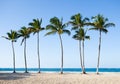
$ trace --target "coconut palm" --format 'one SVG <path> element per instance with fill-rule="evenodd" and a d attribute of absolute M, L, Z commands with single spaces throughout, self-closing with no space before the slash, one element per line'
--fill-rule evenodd
<path fill-rule="evenodd" d="M 50 19 L 50 24 L 46 26 L 46 30 L 49 30 L 48 34 L 47 32 L 46 35 L 55 34 L 57 33 L 59 37 L 60 41 L 61 49 L 61 74 L 63 74 L 63 46 L 61 34 L 67 33 L 66 34 L 70 35 L 70 31 L 64 28 L 68 27 L 66 26 L 68 25 L 63 23 L 63 19 L 60 20 L 59 18 L 55 17 L 54 17 Z"/>
<path fill-rule="evenodd" d="M 13 55 L 13 64 L 14 70 L 13 68 L 13 73 L 16 73 L 15 68 L 15 53 L 14 46 L 14 42 L 16 42 L 18 38 L 18 35 L 16 31 L 11 30 L 11 31 L 7 33 L 7 37 L 3 36 L 2 37 L 6 39 L 11 41 L 12 45 Z"/>
<path fill-rule="evenodd" d="M 93 17 L 92 16 L 93 22 L 91 25 L 94 27 L 89 30 L 98 30 L 99 32 L 99 42 L 98 53 L 98 57 L 97 70 L 97 74 L 99 74 L 99 68 L 100 58 L 101 44 L 101 34 L 102 32 L 107 33 L 108 32 L 107 28 L 112 27 L 116 26 L 115 25 L 114 23 L 107 23 L 108 21 L 108 19 L 104 17 L 103 16 L 103 15 L 98 14 L 97 16 Z"/>
<path fill-rule="evenodd" d="M 39 48 L 39 32 L 45 29 L 42 27 L 41 26 L 42 22 L 42 18 L 39 22 L 39 19 L 33 19 L 33 22 L 29 23 L 30 27 L 31 26 L 33 34 L 36 34 L 37 32 L 37 50 L 38 58 L 38 62 L 39 74 L 40 72 L 40 61 Z"/>
<path fill-rule="evenodd" d="M 72 16 L 71 17 L 71 21 L 67 22 L 73 26 L 72 29 L 73 30 L 80 30 L 78 29 L 82 28 L 88 24 L 89 20 L 89 18 L 85 17 L 84 19 L 80 13 L 76 14 Z"/>
<path fill-rule="evenodd" d="M 28 73 L 27 69 L 27 65 L 26 52 L 26 39 L 30 37 L 31 30 L 29 29 L 31 28 L 22 27 L 21 30 L 17 31 L 19 32 L 19 37 L 23 37 L 21 44 L 21 46 L 24 41 L 24 55 L 25 67 L 25 73 Z"/>
<path fill-rule="evenodd" d="M 87 31 L 86 29 L 86 31 L 82 28 L 81 27 L 78 31 L 77 30 L 75 35 L 73 35 L 73 37 L 74 39 L 79 40 L 79 45 L 80 49 L 79 47 L 80 51 L 80 56 L 81 58 L 79 59 L 84 59 L 84 44 L 85 39 L 91 39 L 89 38 L 91 37 L 86 35 Z M 83 60 L 81 64 L 83 72 L 83 74 L 87 73 L 85 71 L 85 67 L 84 60 Z M 81 56 L 81 40 L 82 42 L 82 51 L 83 51 Z"/>
<path fill-rule="evenodd" d="M 80 13 L 79 13 L 77 14 L 76 14 L 72 16 L 71 17 L 71 21 L 67 22 L 73 26 L 72 29 L 73 30 L 77 30 L 76 34 L 78 32 L 81 32 L 83 29 L 83 27 L 88 25 L 89 20 L 90 19 L 85 17 L 84 19 Z M 82 57 L 81 50 L 81 42 L 82 38 L 80 36 L 79 41 L 79 45 L 80 49 L 79 47 L 80 51 L 80 59 L 81 63 L 80 61 L 81 65 L 82 73 L 85 73 L 84 66 L 83 67 L 84 63 L 84 54 Z M 76 38 L 76 35 L 75 36 Z M 73 37 L 74 37 L 74 36 L 73 35 Z M 82 61 L 82 59 L 83 59 L 83 60 Z"/>

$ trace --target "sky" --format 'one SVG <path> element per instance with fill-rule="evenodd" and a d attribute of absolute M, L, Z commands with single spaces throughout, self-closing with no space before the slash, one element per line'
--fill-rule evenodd
<path fill-rule="evenodd" d="M 100 67 L 113 68 L 119 68 L 120 66 L 120 52 L 119 54 L 120 47 L 119 42 L 120 44 L 120 28 L 120 15 L 119 17 L 120 11 L 120 4 L 119 6 L 120 0 L 90 0 L 0 0 L 0 30 L 1 28 L 0 34 L 0 68 L 12 68 L 13 66 L 12 50 L 11 46 L 11 42 L 3 38 L 1 38 L 1 36 L 6 36 L 6 33 L 10 31 L 11 29 L 17 31 L 21 29 L 21 27 L 25 26 L 28 27 L 28 23 L 37 18 L 42 18 L 43 22 L 42 21 L 42 26 L 44 27 L 49 24 L 50 17 L 51 18 L 55 16 L 59 18 L 63 18 L 63 22 L 67 22 L 70 21 L 70 17 L 78 13 L 82 14 L 83 18 L 84 17 L 92 18 L 90 17 L 95 16 L 98 14 L 102 14 L 105 17 L 109 19 L 109 22 L 113 22 L 116 26 L 108 29 L 109 32 L 106 34 L 102 33 L 101 55 L 100 63 Z M 40 46 L 41 66 L 43 68 L 59 68 L 61 64 L 61 57 L 60 44 L 59 40 L 58 35 L 44 36 L 45 35 L 47 31 L 42 31 L 44 32 L 40 32 Z M 73 31 L 72 34 L 69 36 L 65 34 L 62 35 L 63 42 L 64 48 L 64 68 L 79 68 L 80 66 L 79 50 L 78 41 L 73 39 L 72 36 L 74 33 Z M 90 36 L 91 40 L 86 40 L 85 43 L 85 66 L 88 68 L 95 68 L 97 64 L 98 44 L 99 40 L 98 39 L 99 35 L 98 31 L 90 31 L 86 34 Z M 36 46 L 37 48 L 36 41 L 37 36 L 31 34 L 29 39 L 27 39 L 27 60 L 28 68 L 38 68 Z M 15 44 L 14 42 L 16 58 L 16 67 L 19 68 L 23 68 L 24 64 L 23 45 L 22 46 L 20 45 L 21 41 L 20 37 Z M 71 30 L 71 26 L 68 26 L 67 29 Z"/>

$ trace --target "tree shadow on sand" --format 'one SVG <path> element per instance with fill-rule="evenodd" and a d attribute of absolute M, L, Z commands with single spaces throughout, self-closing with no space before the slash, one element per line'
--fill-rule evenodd
<path fill-rule="evenodd" d="M 34 76 L 32 74 L 28 73 L 0 73 L 0 80 L 15 80 L 31 77 L 29 76 Z"/>

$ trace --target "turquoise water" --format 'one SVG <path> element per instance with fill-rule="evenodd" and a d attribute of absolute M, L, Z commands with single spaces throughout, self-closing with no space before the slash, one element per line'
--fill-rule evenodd
<path fill-rule="evenodd" d="M 120 68 L 99 68 L 99 72 L 120 72 Z M 60 72 L 61 69 L 59 68 L 41 68 L 41 72 Z M 64 68 L 63 71 L 66 72 L 81 72 L 81 68 Z M 8 71 L 9 72 L 13 71 L 13 68 L 0 68 L 0 72 L 7 72 Z M 88 72 L 96 72 L 96 68 L 86 68 L 85 71 Z M 38 68 L 28 68 L 28 71 L 31 72 L 37 72 L 38 70 Z M 16 71 L 20 72 L 24 72 L 25 70 L 25 68 L 16 68 Z"/>

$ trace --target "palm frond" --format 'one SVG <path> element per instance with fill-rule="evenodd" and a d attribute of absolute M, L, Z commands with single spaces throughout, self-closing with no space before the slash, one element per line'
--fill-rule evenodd
<path fill-rule="evenodd" d="M 42 22 L 42 17 L 40 20 L 40 26 Z"/>
<path fill-rule="evenodd" d="M 99 31 L 106 33 L 109 31 L 106 29 L 102 29 Z"/>
<path fill-rule="evenodd" d="M 32 22 L 27 25 L 33 26 L 34 24 Z"/>
<path fill-rule="evenodd" d="M 97 16 L 93 16 L 90 18 L 94 20 L 96 17 Z"/>
<path fill-rule="evenodd" d="M 72 25 L 73 26 L 77 24 L 73 21 L 70 21 L 67 23 Z"/>
<path fill-rule="evenodd" d="M 85 39 L 89 39 L 90 41 L 90 36 L 85 36 Z"/>
<path fill-rule="evenodd" d="M 84 24 L 84 25 L 89 26 L 94 26 L 96 24 L 89 22 L 85 23 Z"/>
<path fill-rule="evenodd" d="M 45 36 L 53 34 L 56 34 L 56 31 L 51 31 L 47 33 L 46 32 Z"/>
<path fill-rule="evenodd" d="M 3 36 L 1 37 L 4 38 L 8 40 L 11 40 L 7 37 Z"/>
<path fill-rule="evenodd" d="M 73 26 L 71 30 L 78 30 L 78 26 Z"/>
<path fill-rule="evenodd" d="M 75 36 L 74 34 L 72 38 L 76 40 L 78 40 L 77 37 L 76 33 Z"/>
<path fill-rule="evenodd" d="M 33 36 L 34 35 L 38 32 L 33 32 Z"/>
<path fill-rule="evenodd" d="M 21 42 L 21 46 L 22 45 L 25 39 L 24 37 Z"/>
<path fill-rule="evenodd" d="M 12 30 L 9 34 L 9 31 L 7 34 L 8 38 L 12 38 Z"/>
<path fill-rule="evenodd" d="M 104 18 L 103 16 L 105 22 L 109 21 L 108 20 L 108 18 Z"/>
<path fill-rule="evenodd" d="M 72 33 L 68 30 L 63 30 L 63 33 L 65 33 L 69 35 Z"/>
<path fill-rule="evenodd" d="M 115 24 L 113 23 L 108 23 L 104 25 L 105 28 L 114 27 L 115 27 Z"/>
<path fill-rule="evenodd" d="M 89 18 L 85 17 L 82 22 L 84 23 L 89 22 Z"/>
<path fill-rule="evenodd" d="M 97 28 L 89 28 L 89 30 L 100 30 Z"/>
<path fill-rule="evenodd" d="M 40 27 L 40 31 L 42 31 L 46 28 L 43 27 L 41 29 Z"/>
<path fill-rule="evenodd" d="M 66 22 L 65 24 L 60 25 L 63 26 L 60 28 L 64 29 L 68 26 Z"/>
<path fill-rule="evenodd" d="M 57 32 L 57 28 L 54 26 L 50 24 L 51 25 L 47 25 L 46 28 L 46 30 L 54 30 L 55 31 L 56 30 Z"/>

